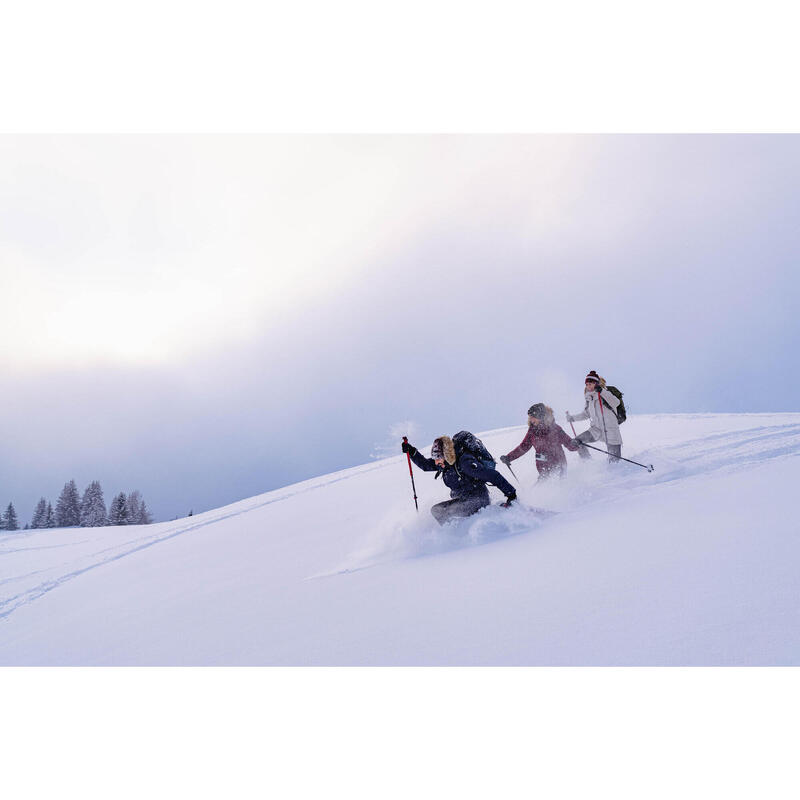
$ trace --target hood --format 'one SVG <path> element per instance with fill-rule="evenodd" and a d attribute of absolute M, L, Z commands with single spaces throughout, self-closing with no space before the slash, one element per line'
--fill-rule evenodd
<path fill-rule="evenodd" d="M 444 435 L 434 440 L 431 452 L 431 457 L 435 459 L 439 457 L 443 458 L 448 465 L 454 465 L 456 460 L 455 446 L 451 437 Z"/>

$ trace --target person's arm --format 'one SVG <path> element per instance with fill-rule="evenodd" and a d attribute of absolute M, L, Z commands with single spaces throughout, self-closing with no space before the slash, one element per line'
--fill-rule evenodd
<path fill-rule="evenodd" d="M 410 446 L 408 452 L 411 459 L 417 467 L 424 471 L 436 471 L 439 469 L 433 459 L 424 457 L 417 449 Z"/>
<path fill-rule="evenodd" d="M 522 442 L 514 449 L 508 453 L 504 460 L 506 463 L 517 459 L 529 451 L 533 445 L 535 436 L 532 427 L 529 426 L 529 428 Z"/>
<path fill-rule="evenodd" d="M 470 477 L 492 484 L 498 488 L 507 497 L 516 496 L 516 491 L 512 485 L 495 469 L 488 469 L 482 466 L 476 461 L 474 457 L 468 454 L 464 454 L 459 461 L 459 467 L 463 473 Z"/>
<path fill-rule="evenodd" d="M 569 415 L 568 419 L 573 422 L 576 421 L 583 421 L 589 419 L 588 406 L 589 402 L 589 398 L 587 397 L 584 409 L 580 414 L 574 415 Z"/>

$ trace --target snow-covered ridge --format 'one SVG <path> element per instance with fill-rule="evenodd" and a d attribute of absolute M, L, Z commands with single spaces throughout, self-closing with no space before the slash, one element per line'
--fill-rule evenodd
<path fill-rule="evenodd" d="M 0 535 L 0 664 L 799 664 L 800 528 L 792 501 L 800 473 L 800 413 L 738 415 L 693 414 L 633 416 L 623 427 L 624 455 L 657 467 L 652 474 L 631 465 L 609 467 L 599 456 L 586 464 L 570 453 L 568 479 L 533 488 L 536 467 L 530 454 L 514 463 L 522 503 L 561 512 L 545 520 L 522 507 L 510 510 L 493 507 L 460 524 L 439 528 L 426 510 L 447 495 L 431 474 L 415 473 L 421 513 L 415 513 L 405 458 L 400 455 L 299 483 L 186 519 L 137 527 L 21 531 Z M 496 457 L 519 443 L 525 429 L 516 426 L 479 434 Z"/>

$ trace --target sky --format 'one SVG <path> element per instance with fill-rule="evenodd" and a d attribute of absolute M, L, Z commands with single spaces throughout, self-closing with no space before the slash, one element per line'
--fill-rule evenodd
<path fill-rule="evenodd" d="M 398 451 L 404 432 L 422 447 L 442 433 L 523 425 L 529 405 L 546 401 L 557 413 L 581 410 L 583 377 L 592 368 L 623 390 L 629 413 L 797 411 L 800 381 L 796 370 L 800 196 L 800 136 L 787 135 L 10 135 L 0 136 L 0 352 L 0 506 L 13 502 L 24 525 L 41 495 L 54 502 L 65 482 L 100 480 L 107 496 L 139 488 L 159 521 L 200 511 Z"/>

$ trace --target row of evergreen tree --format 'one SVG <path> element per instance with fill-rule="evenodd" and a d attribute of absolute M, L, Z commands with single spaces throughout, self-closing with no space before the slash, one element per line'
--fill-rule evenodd
<path fill-rule="evenodd" d="M 54 511 L 51 503 L 43 497 L 39 500 L 30 523 L 25 527 L 30 529 L 76 527 L 94 527 L 110 525 L 139 525 L 152 523 L 153 519 L 140 492 L 136 489 L 127 495 L 121 492 L 113 498 L 110 508 L 106 507 L 102 487 L 98 481 L 92 481 L 85 490 L 81 499 L 75 480 L 70 480 L 64 487 L 59 497 Z M 13 503 L 9 503 L 5 512 L 0 515 L 0 530 L 19 530 L 18 518 Z"/>

